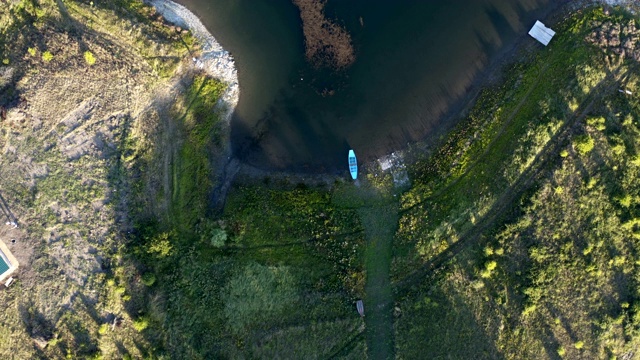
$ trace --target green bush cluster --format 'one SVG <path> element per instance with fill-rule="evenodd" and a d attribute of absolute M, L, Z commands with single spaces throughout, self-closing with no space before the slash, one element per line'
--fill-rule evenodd
<path fill-rule="evenodd" d="M 592 151 L 595 145 L 595 142 L 593 138 L 588 135 L 582 135 L 574 138 L 574 144 L 573 142 L 574 147 L 579 154 L 584 155 L 585 155 Z"/>
<path fill-rule="evenodd" d="M 53 60 L 54 56 L 51 52 L 47 50 L 42 53 L 42 60 L 46 63 L 47 63 Z"/>
<path fill-rule="evenodd" d="M 87 50 L 87 51 L 84 52 L 84 58 L 86 63 L 90 66 L 94 65 L 96 63 L 96 59 L 93 53 L 92 52 Z"/>

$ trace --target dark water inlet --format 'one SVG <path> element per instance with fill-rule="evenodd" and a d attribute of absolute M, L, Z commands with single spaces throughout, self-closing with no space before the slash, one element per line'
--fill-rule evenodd
<path fill-rule="evenodd" d="M 558 2 L 549 0 L 328 0 L 325 10 L 327 17 L 340 24 L 351 34 L 357 58 L 351 67 L 339 71 L 311 66 L 304 57 L 304 41 L 299 11 L 290 0 L 179 0 L 197 15 L 217 39 L 236 59 L 241 91 L 240 100 L 232 121 L 232 141 L 235 154 L 244 161 L 259 168 L 316 172 L 347 171 L 347 150 L 354 148 L 360 161 L 368 161 L 404 147 L 409 142 L 425 139 L 447 126 L 444 116 L 464 98 L 473 83 L 487 66 L 527 33 L 532 24 L 554 8 Z"/>

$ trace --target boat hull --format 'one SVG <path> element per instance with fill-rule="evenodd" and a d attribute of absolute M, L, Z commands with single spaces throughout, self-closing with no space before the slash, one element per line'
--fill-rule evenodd
<path fill-rule="evenodd" d="M 350 173 L 353 180 L 356 180 L 358 175 L 358 171 L 357 160 L 356 156 L 353 150 L 349 150 L 348 160 Z"/>

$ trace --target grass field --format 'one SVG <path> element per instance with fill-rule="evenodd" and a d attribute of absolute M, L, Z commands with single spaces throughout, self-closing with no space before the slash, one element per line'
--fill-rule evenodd
<path fill-rule="evenodd" d="M 393 272 L 401 314 L 396 321 L 398 356 L 411 359 L 423 353 L 433 354 L 432 358 L 610 358 L 630 356 L 635 345 L 633 308 L 636 255 L 634 225 L 637 184 L 634 161 L 639 144 L 636 136 L 639 111 L 637 99 L 620 94 L 619 89 L 637 90 L 637 62 L 620 60 L 619 56 L 587 43 L 584 38 L 607 22 L 626 24 L 630 18 L 621 14 L 605 15 L 599 8 L 561 23 L 555 42 L 526 63 L 509 70 L 507 85 L 485 91 L 469 118 L 450 137 L 439 153 L 414 169 L 413 179 L 418 185 L 405 194 L 395 252 Z"/>

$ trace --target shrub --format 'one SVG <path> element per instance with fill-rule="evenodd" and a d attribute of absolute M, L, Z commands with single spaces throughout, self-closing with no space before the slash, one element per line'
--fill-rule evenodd
<path fill-rule="evenodd" d="M 197 232 L 200 236 L 201 241 L 208 243 L 213 246 L 217 248 L 223 247 L 228 239 L 228 236 L 226 231 L 220 227 L 221 225 L 216 221 L 208 219 L 203 219 L 197 226 Z"/>
<path fill-rule="evenodd" d="M 134 327 L 136 331 L 141 332 L 148 328 L 149 324 L 149 320 L 146 316 L 142 316 L 134 321 L 133 324 Z"/>
<path fill-rule="evenodd" d="M 42 60 L 47 63 L 51 61 L 54 57 L 52 53 L 48 51 L 44 51 L 42 55 Z"/>
<path fill-rule="evenodd" d="M 587 124 L 592 127 L 600 131 L 605 131 L 606 127 L 605 123 L 606 121 L 604 117 L 599 117 L 597 118 L 588 118 L 587 120 Z"/>
<path fill-rule="evenodd" d="M 115 288 L 115 293 L 121 295 L 123 295 L 126 291 L 126 287 L 121 285 Z"/>
<path fill-rule="evenodd" d="M 620 204 L 622 206 L 626 208 L 628 208 L 632 205 L 633 199 L 633 197 L 629 194 L 624 195 L 626 196 L 617 197 L 616 199 Z"/>
<path fill-rule="evenodd" d="M 142 277 L 142 281 L 146 286 L 150 287 L 154 285 L 156 281 L 156 277 L 154 273 L 150 272 L 146 272 Z"/>
<path fill-rule="evenodd" d="M 523 311 L 522 315 L 525 317 L 526 317 L 533 313 L 537 308 L 538 307 L 534 304 L 529 304 L 531 305 L 527 305 Z"/>
<path fill-rule="evenodd" d="M 576 137 L 574 140 L 574 147 L 579 154 L 584 155 L 588 154 L 589 152 L 593 150 L 595 143 L 594 139 L 587 135 L 583 135 Z"/>
<path fill-rule="evenodd" d="M 8 58 L 6 58 L 2 60 L 2 63 L 5 65 L 9 65 L 10 61 Z"/>
<path fill-rule="evenodd" d="M 484 248 L 484 252 L 485 256 L 490 256 L 494 254 L 494 250 L 489 246 L 488 246 Z"/>
<path fill-rule="evenodd" d="M 107 333 L 109 326 L 108 324 L 104 323 L 105 324 L 101 324 L 98 330 L 98 333 L 101 335 L 103 335 Z"/>
<path fill-rule="evenodd" d="M 579 350 L 580 348 L 581 350 L 584 346 L 584 342 L 583 341 L 579 341 L 575 343 L 574 342 L 574 347 Z"/>
<path fill-rule="evenodd" d="M 90 66 L 94 65 L 96 61 L 96 59 L 92 52 L 88 51 L 85 51 L 84 54 L 84 58 L 87 64 Z"/>
<path fill-rule="evenodd" d="M 37 55 L 36 54 L 37 50 L 34 48 L 30 48 L 32 47 L 28 48 L 28 51 L 29 55 L 33 57 Z"/>
<path fill-rule="evenodd" d="M 563 357 L 566 353 L 565 349 L 563 348 L 565 347 L 560 346 L 557 351 L 558 355 L 561 357 Z"/>
<path fill-rule="evenodd" d="M 176 234 L 173 232 L 164 232 L 152 238 L 147 250 L 147 253 L 154 255 L 160 258 L 165 258 L 171 255 L 173 248 L 170 239 Z"/>
<path fill-rule="evenodd" d="M 227 234 L 224 230 L 220 229 L 214 229 L 211 231 L 210 238 L 210 242 L 212 246 L 216 247 L 220 247 L 224 246 L 227 239 Z"/>
<path fill-rule="evenodd" d="M 481 273 L 481 277 L 485 278 L 489 278 L 497 266 L 497 262 L 495 261 L 490 261 L 485 264 L 485 268 Z"/>

